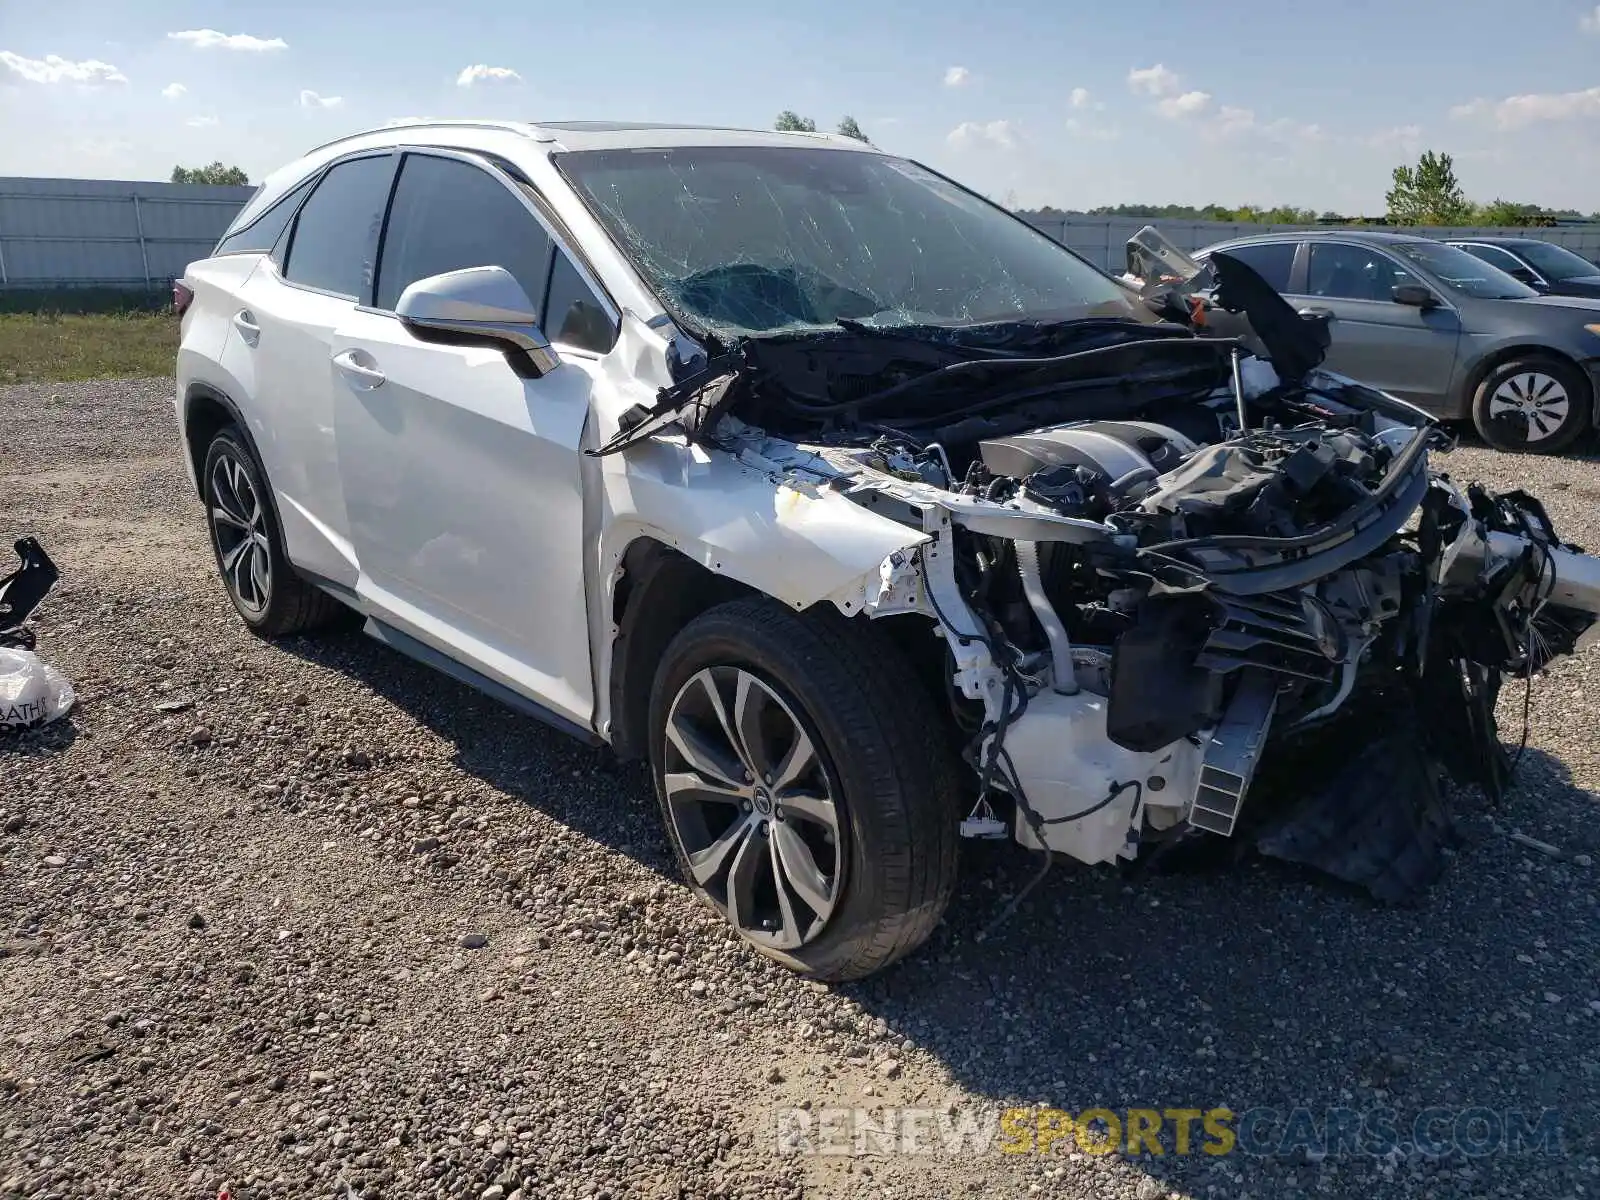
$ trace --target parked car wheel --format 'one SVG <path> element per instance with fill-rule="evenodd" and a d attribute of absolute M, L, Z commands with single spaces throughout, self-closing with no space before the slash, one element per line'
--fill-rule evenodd
<path fill-rule="evenodd" d="M 1590 383 L 1574 365 L 1559 359 L 1532 355 L 1505 363 L 1492 369 L 1479 386 L 1473 401 L 1473 421 L 1481 436 L 1493 447 L 1510 452 L 1557 453 L 1571 445 L 1591 424 L 1592 399 Z"/>
<path fill-rule="evenodd" d="M 231 601 L 252 631 L 267 638 L 305 631 L 328 622 L 343 610 L 339 603 L 300 577 L 287 560 L 261 468 L 240 433 L 231 427 L 221 430 L 210 443 L 203 467 L 202 483 L 211 541 L 221 575 Z"/>
<path fill-rule="evenodd" d="M 656 788 L 670 841 L 688 884 L 758 951 L 808 976 L 835 982 L 869 975 L 920 945 L 934 929 L 954 888 L 958 818 L 952 768 L 938 715 L 892 643 L 833 614 L 798 615 L 765 598 L 724 603 L 690 622 L 669 645 L 656 675 L 650 703 L 650 752 Z"/>

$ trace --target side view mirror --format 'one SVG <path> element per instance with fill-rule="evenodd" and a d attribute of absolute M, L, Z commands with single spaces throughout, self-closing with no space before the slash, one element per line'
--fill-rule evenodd
<path fill-rule="evenodd" d="M 1395 303 L 1425 309 L 1429 309 L 1438 305 L 1438 300 L 1428 287 L 1418 284 L 1404 284 L 1395 286 L 1391 290 L 1391 298 Z"/>
<path fill-rule="evenodd" d="M 396 306 L 396 314 L 404 325 L 419 340 L 458 345 L 489 345 L 503 349 L 512 367 L 527 378 L 538 378 L 555 369 L 560 363 L 539 325 L 534 304 L 512 274 L 500 266 L 483 266 L 443 273 L 417 280 L 405 289 Z"/>

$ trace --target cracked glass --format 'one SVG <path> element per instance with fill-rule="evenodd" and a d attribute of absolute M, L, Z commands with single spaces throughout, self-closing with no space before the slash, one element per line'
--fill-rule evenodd
<path fill-rule="evenodd" d="M 569 152 L 556 156 L 557 165 L 671 313 L 708 332 L 737 336 L 833 326 L 844 320 L 882 326 L 943 325 L 1134 315 L 1129 298 L 1112 280 L 1010 214 L 912 162 L 872 153 L 817 147 L 736 146 Z"/>

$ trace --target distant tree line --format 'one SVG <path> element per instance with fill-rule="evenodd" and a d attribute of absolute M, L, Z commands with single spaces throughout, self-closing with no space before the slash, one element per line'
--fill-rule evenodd
<path fill-rule="evenodd" d="M 801 116 L 790 110 L 785 110 L 778 115 L 774 124 L 774 130 L 785 132 L 800 132 L 813 133 L 817 132 L 817 125 L 813 118 Z M 846 115 L 839 122 L 836 128 L 838 134 L 871 144 L 854 117 Z"/>
<path fill-rule="evenodd" d="M 1392 173 L 1393 186 L 1386 195 L 1386 212 L 1380 216 L 1347 215 L 1332 211 L 1321 212 L 1289 206 L 1161 205 L 1139 204 L 1106 205 L 1086 210 L 1065 210 L 1047 207 L 1029 214 L 1046 220 L 1072 216 L 1097 216 L 1271 224 L 1365 224 L 1400 225 L 1531 227 L 1551 226 L 1567 220 L 1600 220 L 1600 212 L 1587 215 L 1573 209 L 1558 210 L 1501 199 L 1478 204 L 1467 199 L 1455 175 L 1451 156 L 1430 150 L 1422 154 L 1417 164 L 1397 166 Z"/>
<path fill-rule="evenodd" d="M 180 165 L 174 167 L 169 182 L 183 184 L 229 185 L 238 186 L 248 185 L 249 181 L 247 174 L 238 166 L 228 166 L 219 161 L 215 161 L 206 166 L 187 168 Z"/>

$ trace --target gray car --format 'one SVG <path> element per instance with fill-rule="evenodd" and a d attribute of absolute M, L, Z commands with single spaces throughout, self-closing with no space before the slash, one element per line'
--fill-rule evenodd
<path fill-rule="evenodd" d="M 1297 308 L 1333 315 L 1327 367 L 1410 401 L 1445 420 L 1470 418 L 1488 443 L 1505 450 L 1551 453 L 1564 449 L 1596 424 L 1596 383 L 1600 378 L 1600 300 L 1543 295 L 1458 247 L 1412 235 L 1347 230 L 1265 234 L 1219 243 L 1197 253 L 1199 260 L 1220 249 L 1248 264 Z"/>

